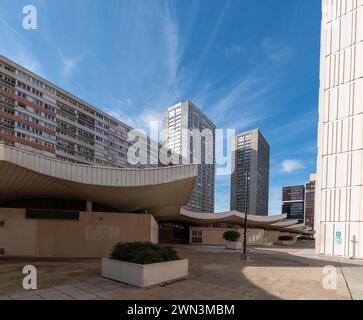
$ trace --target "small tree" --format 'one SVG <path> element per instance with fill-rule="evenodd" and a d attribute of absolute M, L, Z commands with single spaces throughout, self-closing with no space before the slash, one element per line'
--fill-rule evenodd
<path fill-rule="evenodd" d="M 225 239 L 227 241 L 234 242 L 238 241 L 238 240 L 241 236 L 241 234 L 239 232 L 235 231 L 226 231 L 223 235 L 223 239 Z"/>

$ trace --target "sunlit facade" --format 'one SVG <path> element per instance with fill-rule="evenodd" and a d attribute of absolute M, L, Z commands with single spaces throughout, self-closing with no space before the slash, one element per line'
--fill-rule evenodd
<path fill-rule="evenodd" d="M 316 251 L 320 254 L 349 257 L 363 257 L 363 0 L 350 0 L 346 1 L 328 0 L 322 0 L 323 11 L 321 40 L 320 98 L 319 105 L 319 121 L 316 196 L 315 225 L 317 242 Z"/>

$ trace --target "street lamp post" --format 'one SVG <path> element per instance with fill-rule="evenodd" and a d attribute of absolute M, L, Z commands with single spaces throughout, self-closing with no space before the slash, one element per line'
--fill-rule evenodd
<path fill-rule="evenodd" d="M 247 256 L 247 235 L 248 217 L 248 204 L 247 206 L 248 197 L 249 179 L 250 179 L 249 174 L 248 172 L 245 173 L 246 177 L 246 181 L 245 198 L 245 212 L 244 231 L 244 255 Z"/>

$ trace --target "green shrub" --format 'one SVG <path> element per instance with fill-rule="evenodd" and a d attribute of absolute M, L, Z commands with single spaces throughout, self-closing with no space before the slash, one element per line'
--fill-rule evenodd
<path fill-rule="evenodd" d="M 292 241 L 293 239 L 293 237 L 289 236 L 279 236 L 278 240 L 279 239 L 281 241 Z"/>
<path fill-rule="evenodd" d="M 314 239 L 310 236 L 307 236 L 303 235 L 298 238 L 296 239 L 301 241 L 304 240 L 312 240 Z"/>
<path fill-rule="evenodd" d="M 224 240 L 234 242 L 238 241 L 238 240 L 241 236 L 241 234 L 239 232 L 235 231 L 228 231 L 223 234 L 223 239 L 226 239 Z"/>
<path fill-rule="evenodd" d="M 140 264 L 149 264 L 167 261 L 180 260 L 180 259 L 177 253 L 173 248 L 169 247 L 161 246 L 157 244 L 153 244 L 148 242 L 144 242 L 122 243 L 121 242 L 115 245 L 110 256 L 111 259 L 119 260 L 129 262 Z"/>

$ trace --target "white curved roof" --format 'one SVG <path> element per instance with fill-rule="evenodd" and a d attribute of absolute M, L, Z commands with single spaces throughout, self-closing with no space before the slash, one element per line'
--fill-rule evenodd
<path fill-rule="evenodd" d="M 0 144 L 0 201 L 8 201 L 21 199 L 44 198 L 53 198 L 83 200 L 90 200 L 107 206 L 121 212 L 132 212 L 147 209 L 156 216 L 165 210 L 175 214 L 179 213 L 181 207 L 189 201 L 199 167 L 195 165 L 160 167 L 148 169 L 129 169 L 101 167 L 75 164 L 37 155 Z"/>
<path fill-rule="evenodd" d="M 288 219 L 284 220 L 280 222 L 272 224 L 272 226 L 279 227 L 286 227 L 294 225 L 298 223 L 298 219 Z"/>
<path fill-rule="evenodd" d="M 161 167 L 148 169 L 132 169 L 101 167 L 75 164 L 41 156 L 4 145 L 0 145 L 0 201 L 7 201 L 40 198 L 53 198 L 92 201 L 105 205 L 120 212 L 129 213 L 147 209 L 159 221 L 178 221 L 206 225 L 219 222 L 224 222 L 243 225 L 245 220 L 245 214 L 237 211 L 232 211 L 220 213 L 208 213 L 187 211 L 183 206 L 187 204 L 190 198 L 198 171 L 198 165 Z M 264 216 L 248 215 L 248 226 L 252 227 L 291 232 L 303 233 L 311 231 L 303 224 L 298 224 L 296 220 L 286 220 L 286 214 L 271 216 Z"/>
<path fill-rule="evenodd" d="M 200 223 L 209 224 L 213 223 L 222 222 L 234 223 L 239 224 L 245 220 L 245 213 L 237 211 L 232 211 L 220 213 L 205 213 L 195 212 L 189 211 L 184 208 L 182 208 L 179 215 L 193 219 L 196 221 L 200 221 Z M 269 225 L 283 220 L 288 216 L 285 214 L 274 216 L 266 216 L 248 215 L 248 221 L 251 225 L 260 226 Z"/>
<path fill-rule="evenodd" d="M 184 208 L 182 208 L 179 216 L 173 217 L 174 220 L 198 224 L 199 225 L 207 225 L 220 222 L 226 222 L 240 225 L 244 225 L 246 214 L 238 211 L 232 211 L 220 213 L 204 213 L 188 211 Z M 260 216 L 248 214 L 247 219 L 248 227 L 253 228 L 262 228 L 268 230 L 272 230 L 289 232 L 304 233 L 309 231 L 312 229 L 306 228 L 304 224 L 297 224 L 298 220 L 290 220 L 286 219 L 287 215 L 283 214 L 270 216 Z"/>

